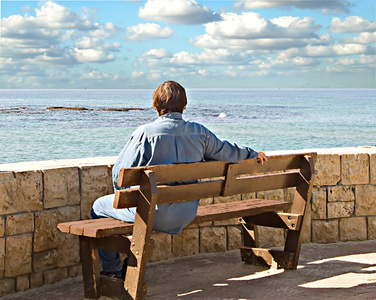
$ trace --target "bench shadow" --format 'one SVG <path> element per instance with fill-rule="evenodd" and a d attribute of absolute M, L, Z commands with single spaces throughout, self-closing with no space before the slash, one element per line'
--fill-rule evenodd
<path fill-rule="evenodd" d="M 309 244 L 303 245 L 298 270 L 272 270 L 265 266 L 256 266 L 244 264 L 240 259 L 239 251 L 232 251 L 228 252 L 179 258 L 163 262 L 151 263 L 148 268 L 146 280 L 149 286 L 148 293 L 148 299 L 287 299 L 317 299 L 321 298 L 342 299 L 376 299 L 376 241 L 355 243 L 350 242 L 324 245 Z"/>

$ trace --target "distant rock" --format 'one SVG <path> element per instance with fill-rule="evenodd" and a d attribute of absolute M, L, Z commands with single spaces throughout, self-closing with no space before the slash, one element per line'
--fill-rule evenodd
<path fill-rule="evenodd" d="M 28 109 L 25 107 L 6 107 L 4 108 L 0 108 L 0 113 L 22 113 L 22 111 Z"/>
<path fill-rule="evenodd" d="M 123 111 L 138 110 L 144 110 L 141 108 L 105 108 L 103 109 L 95 109 L 98 111 Z"/>
<path fill-rule="evenodd" d="M 82 107 L 65 107 L 55 106 L 51 106 L 53 107 L 48 107 L 45 109 L 50 110 L 78 110 L 80 111 L 85 110 L 89 110 L 89 109 Z"/>
<path fill-rule="evenodd" d="M 48 107 L 45 109 L 50 110 L 70 110 L 83 111 L 94 110 L 83 107 L 69 107 L 55 106 L 51 106 L 53 107 Z M 140 110 L 144 110 L 141 108 L 104 108 L 102 109 L 94 109 L 97 111 L 123 111 Z"/>

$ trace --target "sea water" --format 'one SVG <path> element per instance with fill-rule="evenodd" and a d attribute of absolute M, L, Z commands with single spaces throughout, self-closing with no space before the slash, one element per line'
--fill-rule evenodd
<path fill-rule="evenodd" d="M 258 150 L 280 150 L 339 147 L 376 146 L 376 89 L 187 89 L 188 105 L 183 117 L 187 120 L 204 124 L 220 138 Z M 120 151 L 135 128 L 139 125 L 154 121 L 158 117 L 152 106 L 152 90 L 88 90 L 0 90 L 0 163 L 102 156 L 116 156 Z M 49 110 L 52 106 L 75 107 L 85 108 L 87 110 Z M 106 108 L 140 108 L 143 110 L 115 111 L 105 111 Z"/>

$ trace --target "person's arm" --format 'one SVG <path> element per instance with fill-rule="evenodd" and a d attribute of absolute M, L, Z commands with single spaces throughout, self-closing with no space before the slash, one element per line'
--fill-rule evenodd
<path fill-rule="evenodd" d="M 264 152 L 258 152 L 248 147 L 244 147 L 231 143 L 227 141 L 223 141 L 219 139 L 209 130 L 207 130 L 206 150 L 205 155 L 205 159 L 209 160 L 228 161 L 237 163 L 245 159 L 258 158 L 258 160 L 262 165 L 267 158 Z"/>
<path fill-rule="evenodd" d="M 143 165 L 144 161 L 144 153 L 143 132 L 142 127 L 140 127 L 134 131 L 126 144 L 120 153 L 114 166 L 112 172 L 113 183 L 115 190 L 120 189 L 120 188 L 117 184 L 120 169 L 124 168 L 128 168 Z"/>

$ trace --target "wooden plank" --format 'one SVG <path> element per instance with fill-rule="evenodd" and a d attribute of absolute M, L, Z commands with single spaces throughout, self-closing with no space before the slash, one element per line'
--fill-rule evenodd
<path fill-rule="evenodd" d="M 147 166 L 121 169 L 119 175 L 118 186 L 127 187 L 135 185 L 139 185 L 141 173 L 145 170 L 152 170 L 155 174 L 157 184 L 179 181 L 187 181 L 197 179 L 218 177 L 225 176 L 229 162 L 213 161 L 209 162 L 203 162 L 178 164 Z M 300 168 L 301 159 L 305 156 L 315 155 L 315 153 L 302 153 L 298 154 L 276 155 L 268 156 L 268 161 L 262 165 L 257 162 L 257 159 L 242 160 L 239 164 L 239 174 L 254 174 L 266 172 L 273 172 L 283 170 L 296 169 Z"/>
<path fill-rule="evenodd" d="M 211 181 L 168 186 L 166 185 L 158 186 L 158 197 L 157 204 L 162 204 L 174 202 L 191 201 L 191 200 L 222 196 L 222 191 L 224 184 L 224 180 L 221 179 Z M 285 172 L 256 176 L 243 177 L 237 178 L 235 182 L 232 183 L 233 188 L 227 190 L 226 195 L 230 195 L 239 194 L 284 188 L 296 186 L 298 178 L 302 176 L 300 174 L 297 170 L 292 172 Z M 117 200 L 114 204 L 114 208 L 122 208 L 131 207 L 136 203 L 139 196 L 139 189 L 126 189 L 117 192 Z"/>
<path fill-rule="evenodd" d="M 130 234 L 133 229 L 133 224 L 124 222 L 111 218 L 102 218 L 100 219 L 96 219 L 84 220 L 72 222 L 62 223 L 58 224 L 58 228 L 65 231 L 61 231 L 81 236 L 94 237 L 101 237 L 119 234 Z"/>
<path fill-rule="evenodd" d="M 80 243 L 80 256 L 82 267 L 83 276 L 84 292 L 85 298 L 93 299 L 97 299 L 101 296 L 100 273 L 100 266 L 99 259 L 97 251 L 94 246 L 94 239 L 82 236 L 81 235 L 79 239 Z"/>
<path fill-rule="evenodd" d="M 151 254 L 153 243 L 150 243 L 156 203 L 157 197 L 157 191 L 155 177 L 153 172 L 146 170 L 141 178 L 140 186 L 142 197 L 138 200 L 134 224 L 134 230 L 128 258 L 128 264 L 126 276 L 124 283 L 124 287 L 125 289 L 133 299 L 146 299 L 147 286 L 144 282 L 147 262 Z"/>
<path fill-rule="evenodd" d="M 280 210 L 287 209 L 291 204 L 287 202 L 279 201 L 275 200 L 257 199 L 249 199 L 251 200 L 237 201 L 233 202 L 221 203 L 198 207 L 197 215 L 191 224 L 204 222 L 217 221 L 254 215 L 270 211 Z"/>
<path fill-rule="evenodd" d="M 93 224 L 99 224 L 100 222 L 104 222 L 104 223 L 108 222 L 108 219 L 104 218 L 102 219 L 92 219 L 75 221 L 71 222 L 59 223 L 57 227 L 62 232 L 64 232 L 78 235 L 82 235 L 83 233 L 83 227 L 87 225 Z"/>
<path fill-rule="evenodd" d="M 257 225 L 270 227 L 286 229 L 293 230 L 300 230 L 301 226 L 302 215 L 287 213 L 283 213 L 270 212 L 266 213 L 252 216 L 243 217 L 244 222 L 247 224 Z"/>
<path fill-rule="evenodd" d="M 121 169 L 119 173 L 118 185 L 122 187 L 127 187 L 137 185 L 139 185 L 141 173 L 145 170 L 152 170 L 155 174 L 157 184 L 161 184 L 179 181 L 187 181 L 202 178 L 208 178 L 224 176 L 226 171 L 226 166 L 229 162 L 217 161 L 213 161 L 209 162 L 187 163 L 178 164 L 160 165 L 130 168 Z"/>
<path fill-rule="evenodd" d="M 296 186 L 298 180 L 301 176 L 298 171 L 292 171 L 288 172 L 283 172 L 279 173 L 256 176 L 242 177 L 236 180 L 234 186 L 234 190 L 238 194 L 248 193 L 262 191 L 266 191 L 270 190 L 287 188 Z"/>

